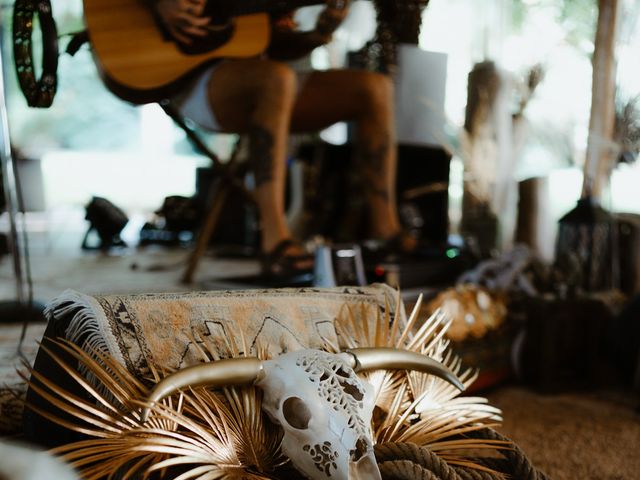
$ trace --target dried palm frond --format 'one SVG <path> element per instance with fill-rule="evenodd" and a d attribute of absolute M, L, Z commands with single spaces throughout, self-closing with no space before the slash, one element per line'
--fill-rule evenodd
<path fill-rule="evenodd" d="M 409 442 L 428 447 L 450 463 L 473 468 L 485 469 L 480 465 L 468 459 L 468 450 L 504 448 L 505 443 L 467 438 L 464 434 L 498 425 L 501 420 L 501 410 L 489 405 L 486 399 L 478 397 L 458 397 L 459 391 L 449 383 L 435 376 L 416 372 L 384 371 L 375 371 L 366 373 L 366 380 L 375 387 L 377 411 L 373 419 L 373 431 L 375 440 L 379 443 L 396 442 Z M 359 325 L 351 311 L 344 320 L 336 321 L 338 336 L 347 348 L 368 347 L 392 347 L 410 350 L 425 354 L 441 362 L 455 373 L 466 387 L 472 386 L 479 373 L 471 368 L 463 371 L 460 359 L 454 356 L 449 349 L 449 342 L 443 337 L 452 323 L 438 310 L 418 327 L 419 316 L 422 305 L 422 296 L 420 296 L 408 320 L 404 323 L 398 307 L 395 318 L 391 320 L 389 314 L 378 314 L 372 331 L 367 325 Z"/>
<path fill-rule="evenodd" d="M 362 322 L 356 318 L 366 318 L 364 305 L 361 306 L 362 310 L 360 316 L 356 316 L 352 310 L 348 308 L 345 316 L 338 319 L 335 325 L 337 335 L 343 346 L 331 345 L 328 349 L 336 354 L 346 348 L 371 347 L 386 347 L 403 348 L 406 338 L 401 335 L 402 331 L 409 332 L 417 319 L 417 308 L 413 312 L 408 321 L 403 318 L 400 299 L 398 292 L 395 315 L 392 321 L 388 302 L 385 297 L 385 304 L 384 315 L 379 310 L 373 322 Z M 380 370 L 366 373 L 365 378 L 373 387 L 376 406 L 386 411 L 403 381 L 401 373 L 390 371 Z M 370 328 L 370 323 L 374 325 L 373 331 Z M 419 297 L 418 304 L 423 300 Z"/>
<path fill-rule="evenodd" d="M 369 322 L 359 322 L 356 318 L 367 318 L 363 315 L 357 316 L 349 308 L 345 317 L 337 319 L 335 326 L 338 337 L 342 344 L 341 346 L 331 345 L 329 350 L 336 353 L 346 348 L 371 347 L 382 347 L 397 348 L 416 351 L 422 353 L 434 347 L 438 340 L 431 334 L 439 328 L 440 317 L 435 317 L 414 333 L 414 328 L 419 317 L 423 297 L 420 295 L 408 319 L 404 318 L 401 307 L 400 292 L 395 302 L 397 306 L 393 320 L 391 318 L 389 304 L 385 304 L 384 315 L 378 311 L 371 330 Z M 388 411 L 391 405 L 395 400 L 405 376 L 402 372 L 379 370 L 363 374 L 367 381 L 373 386 L 376 400 L 375 405 L 384 411 Z M 431 341 L 427 347 L 424 342 L 428 336 Z"/>
<path fill-rule="evenodd" d="M 436 360 L 441 360 L 440 352 L 444 351 L 448 345 L 448 341 L 444 340 L 444 334 L 451 323 L 443 317 L 442 312 L 437 312 L 416 329 L 416 325 L 419 319 L 424 296 L 420 295 L 408 319 L 404 319 L 401 308 L 397 307 L 394 319 L 390 317 L 388 304 L 383 315 L 379 311 L 371 329 L 368 322 L 359 322 L 352 311 L 348 309 L 346 317 L 337 319 L 335 325 L 337 334 L 342 346 L 330 345 L 329 350 L 336 353 L 346 348 L 371 347 L 388 347 L 409 350 L 428 355 Z M 390 410 L 392 404 L 397 402 L 397 396 L 401 386 L 406 380 L 406 372 L 379 370 L 365 373 L 364 377 L 374 387 L 376 406 L 386 412 Z M 400 305 L 400 293 L 395 304 Z M 411 400 L 407 397 L 405 403 Z"/>
<path fill-rule="evenodd" d="M 55 345 L 72 356 L 88 372 L 98 378 L 113 395 L 104 396 L 48 347 L 42 347 L 79 385 L 96 402 L 86 401 L 32 370 L 31 389 L 46 400 L 73 416 L 78 422 L 70 422 L 32 406 L 40 415 L 90 438 L 54 449 L 53 453 L 61 456 L 80 472 L 85 480 L 103 479 L 105 472 L 112 472 L 108 478 L 119 474 L 124 479 L 141 474 L 145 479 L 156 471 L 178 467 L 187 468 L 183 478 L 205 479 L 270 478 L 265 474 L 286 462 L 279 450 L 281 431 L 266 420 L 261 409 L 261 392 L 254 388 L 226 388 L 219 394 L 210 392 L 203 388 L 191 389 L 153 406 L 144 404 L 149 390 L 114 359 L 94 352 L 87 353 L 74 344 L 64 341 L 52 341 Z M 154 412 L 144 424 L 140 420 L 140 412 L 146 405 Z M 156 370 L 152 369 L 156 382 L 160 380 Z"/>

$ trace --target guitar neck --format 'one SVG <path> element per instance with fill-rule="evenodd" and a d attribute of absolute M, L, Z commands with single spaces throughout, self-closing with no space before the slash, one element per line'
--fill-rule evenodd
<path fill-rule="evenodd" d="M 286 12 L 306 6 L 324 4 L 325 0 L 242 0 L 238 1 L 220 0 L 209 0 L 208 6 L 211 10 L 219 13 L 224 12 L 229 16 L 233 17 L 258 13 L 277 13 Z M 233 3 L 233 5 L 228 4 Z"/>

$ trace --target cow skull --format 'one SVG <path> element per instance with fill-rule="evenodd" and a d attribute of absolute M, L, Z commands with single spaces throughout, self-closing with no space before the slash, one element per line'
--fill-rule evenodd
<path fill-rule="evenodd" d="M 383 348 L 364 348 L 333 354 L 318 350 L 302 350 L 284 354 L 272 360 L 262 361 L 256 358 L 234 358 L 198 365 L 181 370 L 159 382 L 148 397 L 151 406 L 163 398 L 185 387 L 205 386 L 218 387 L 253 384 L 263 390 L 263 409 L 273 421 L 282 427 L 284 434 L 281 447 L 298 471 L 313 480 L 377 480 L 381 478 L 373 451 L 373 439 L 371 431 L 371 419 L 375 402 L 372 387 L 355 373 L 361 371 L 379 369 L 395 370 L 399 369 L 416 370 L 436 375 L 448 381 L 461 390 L 465 388 L 450 370 L 429 357 L 414 352 Z M 144 422 L 148 416 L 150 408 L 145 408 L 141 417 Z"/>
<path fill-rule="evenodd" d="M 349 363 L 350 358 L 317 350 L 302 350 L 283 355 L 270 362 L 265 362 L 264 368 L 265 376 L 255 384 L 264 391 L 263 409 L 284 431 L 282 449 L 285 455 L 294 461 L 296 468 L 310 478 L 345 478 L 350 464 L 359 465 L 361 469 L 377 469 L 374 455 L 370 423 L 375 401 L 372 387 L 358 377 Z"/>

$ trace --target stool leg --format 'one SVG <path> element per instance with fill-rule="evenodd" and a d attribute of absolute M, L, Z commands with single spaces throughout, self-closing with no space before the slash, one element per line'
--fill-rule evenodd
<path fill-rule="evenodd" d="M 639 393 L 640 393 L 640 349 L 637 354 L 637 361 L 634 378 L 633 385 L 634 389 Z"/>
<path fill-rule="evenodd" d="M 222 209 L 231 187 L 229 184 L 219 181 L 217 187 L 219 189 L 208 211 L 203 224 L 198 234 L 195 247 L 190 256 L 188 262 L 185 272 L 182 279 L 183 283 L 189 284 L 193 282 L 193 277 L 198 264 L 201 258 L 205 253 L 214 230 L 219 220 Z"/>
<path fill-rule="evenodd" d="M 637 354 L 637 363 L 634 378 L 633 388 L 639 400 L 636 409 L 636 413 L 640 416 L 640 349 Z"/>

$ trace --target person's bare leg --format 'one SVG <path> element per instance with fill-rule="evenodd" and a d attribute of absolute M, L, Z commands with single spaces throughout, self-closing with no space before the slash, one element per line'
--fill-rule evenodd
<path fill-rule="evenodd" d="M 286 66 L 280 63 L 262 60 L 253 59 L 224 62 L 217 67 L 210 83 L 209 96 L 216 118 L 223 129 L 230 132 L 247 134 L 249 138 L 250 155 L 256 183 L 255 195 L 260 215 L 262 230 L 262 252 L 269 252 L 281 241 L 291 236 L 286 220 L 284 200 L 286 168 L 285 161 L 291 114 L 297 89 L 295 74 Z"/>
<path fill-rule="evenodd" d="M 296 131 L 315 131 L 340 121 L 354 121 L 357 129 L 357 165 L 365 177 L 367 188 L 366 192 L 371 214 L 370 223 L 370 232 L 373 237 L 381 239 L 388 239 L 400 233 L 401 227 L 397 211 L 395 186 L 396 178 L 397 155 L 394 120 L 393 85 L 389 77 L 371 72 L 350 70 L 337 70 L 322 72 L 314 72 L 307 78 L 293 108 L 292 129 Z"/>

